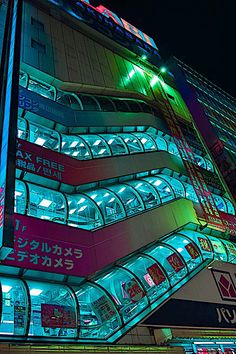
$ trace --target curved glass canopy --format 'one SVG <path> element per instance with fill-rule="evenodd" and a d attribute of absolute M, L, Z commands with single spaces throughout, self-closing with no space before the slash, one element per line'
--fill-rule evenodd
<path fill-rule="evenodd" d="M 80 286 L 58 284 L 54 282 L 38 281 L 0 276 L 2 299 L 0 330 L 0 337 L 22 338 L 46 340 L 53 339 L 75 341 L 102 341 L 113 342 L 150 313 L 180 287 L 194 276 L 196 270 L 202 269 L 214 259 L 236 264 L 236 248 L 233 243 L 187 229 L 184 229 L 169 235 L 144 249 L 122 260 L 116 265 L 82 283 Z"/>
<path fill-rule="evenodd" d="M 63 134 L 57 131 L 29 121 L 24 118 L 18 118 L 18 137 L 40 146 L 68 155 L 79 160 L 87 160 L 95 158 L 101 158 L 114 156 L 125 155 L 157 151 L 166 151 L 179 157 L 180 157 L 177 147 L 169 135 L 161 136 L 162 132 L 158 130 L 156 134 L 145 132 L 121 133 L 113 133 L 92 134 L 70 135 Z M 206 158 L 196 154 L 194 154 L 196 164 L 203 168 L 213 172 L 214 170 L 212 163 Z"/>
<path fill-rule="evenodd" d="M 130 216 L 134 216 L 148 209 L 157 207 L 164 203 L 180 198 L 185 198 L 197 203 L 199 202 L 193 187 L 189 183 L 180 181 L 176 178 L 162 174 L 158 174 L 153 176 L 127 181 L 126 183 L 110 185 L 102 188 L 97 188 L 92 191 L 88 190 L 77 194 L 67 194 L 19 180 L 16 181 L 15 194 L 15 213 L 24 214 L 38 218 L 59 223 L 67 224 L 74 227 L 90 230 L 117 222 Z M 223 197 L 213 194 L 217 209 L 233 215 L 235 213 L 233 205 L 229 200 Z M 29 202 L 26 208 L 26 201 Z"/>

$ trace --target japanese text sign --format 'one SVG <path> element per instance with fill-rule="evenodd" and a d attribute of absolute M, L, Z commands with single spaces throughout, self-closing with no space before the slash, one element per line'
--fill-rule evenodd
<path fill-rule="evenodd" d="M 160 268 L 157 264 L 154 264 L 147 269 L 147 270 L 153 281 L 155 285 L 159 285 L 160 284 L 166 280 L 165 276 Z"/>
<path fill-rule="evenodd" d="M 63 306 L 47 304 L 41 304 L 41 322 L 43 327 L 58 328 L 76 328 L 76 316 L 74 308 L 70 306 Z"/>
<path fill-rule="evenodd" d="M 184 265 L 182 261 L 179 256 L 175 253 L 171 254 L 171 255 L 167 257 L 167 260 L 172 267 L 175 271 L 177 273 L 182 269 L 184 268 Z"/>

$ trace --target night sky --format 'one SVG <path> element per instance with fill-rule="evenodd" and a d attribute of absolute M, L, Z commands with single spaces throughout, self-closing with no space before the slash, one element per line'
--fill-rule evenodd
<path fill-rule="evenodd" d="M 235 97 L 236 95 L 236 77 L 235 72 L 236 58 L 235 49 L 236 41 L 235 37 L 236 33 L 235 26 L 236 21 L 234 0 L 159 0 L 146 0 L 142 1 L 128 0 L 91 0 L 92 4 L 97 5 L 102 4 L 144 32 L 153 37 L 160 51 L 161 56 L 166 59 L 172 54 L 205 76 L 226 91 Z"/>

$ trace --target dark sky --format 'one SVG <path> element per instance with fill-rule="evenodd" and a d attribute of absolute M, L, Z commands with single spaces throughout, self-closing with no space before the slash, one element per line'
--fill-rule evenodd
<path fill-rule="evenodd" d="M 170 55 L 174 55 L 218 85 L 223 89 L 235 97 L 236 95 L 236 76 L 235 72 L 236 60 L 236 32 L 235 25 L 236 21 L 235 14 L 236 6 L 233 0 L 139 0 L 90 0 L 95 5 L 102 4 L 109 9 L 113 11 L 118 15 L 153 37 L 160 51 L 161 56 L 166 60 Z"/>

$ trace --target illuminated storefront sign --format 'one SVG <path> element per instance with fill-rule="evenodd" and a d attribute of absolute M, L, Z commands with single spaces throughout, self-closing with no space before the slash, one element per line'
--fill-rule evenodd
<path fill-rule="evenodd" d="M 154 48 L 157 49 L 157 47 L 153 39 L 137 28 L 123 19 L 118 17 L 117 15 L 103 6 L 101 5 L 95 7 L 90 4 L 90 1 L 81 0 L 79 1 L 87 4 L 87 5 L 108 18 L 112 19 L 117 25 L 119 25 L 134 35 L 148 44 Z M 75 3 L 77 4 L 80 2 L 78 1 Z"/>
<path fill-rule="evenodd" d="M 58 6 L 69 14 L 75 17 L 79 20 L 85 23 L 119 43 L 123 46 L 140 55 L 145 51 L 151 54 L 150 60 L 154 63 L 159 63 L 160 58 L 157 46 L 152 38 L 128 22 L 118 16 L 114 13 L 102 5 L 95 7 L 89 1 L 83 0 L 78 1 L 72 0 L 68 0 L 64 2 L 60 0 L 57 1 L 53 0 L 48 0 L 53 4 Z"/>

